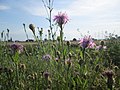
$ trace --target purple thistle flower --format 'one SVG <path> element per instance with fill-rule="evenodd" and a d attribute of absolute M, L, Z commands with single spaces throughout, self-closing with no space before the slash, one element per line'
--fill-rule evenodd
<path fill-rule="evenodd" d="M 49 61 L 51 58 L 52 57 L 48 54 L 45 55 L 41 58 L 46 61 Z"/>
<path fill-rule="evenodd" d="M 12 53 L 18 52 L 19 54 L 23 52 L 23 45 L 14 43 L 15 44 L 10 45 L 10 47 L 12 51 Z"/>
<path fill-rule="evenodd" d="M 84 48 L 92 48 L 96 45 L 93 41 L 91 37 L 92 36 L 85 36 L 85 37 L 81 39 L 79 43 L 80 43 L 80 45 Z"/>
<path fill-rule="evenodd" d="M 55 21 L 59 26 L 63 26 L 62 25 L 67 23 L 69 21 L 68 17 L 66 13 L 59 12 L 58 15 L 55 15 L 53 21 Z"/>

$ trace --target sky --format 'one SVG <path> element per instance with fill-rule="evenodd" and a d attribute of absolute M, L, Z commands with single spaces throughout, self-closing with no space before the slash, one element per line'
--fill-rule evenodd
<path fill-rule="evenodd" d="M 67 40 L 71 40 L 74 38 L 78 39 L 84 36 L 85 35 L 90 35 L 94 38 L 100 39 L 103 38 L 110 33 L 120 35 L 120 0 L 53 0 L 53 5 L 52 18 L 60 12 L 66 13 L 67 14 L 69 18 L 69 22 L 65 25 L 64 30 L 64 38 L 65 36 Z M 36 28 L 39 27 L 39 28 L 43 28 L 43 37 L 44 39 L 47 34 L 47 32 L 49 28 L 49 23 L 47 19 L 45 18 L 48 18 L 46 10 L 43 4 L 42 0 L 0 0 L 0 34 L 2 31 L 7 32 L 7 27 L 10 31 L 10 38 L 11 36 L 13 40 L 27 40 L 26 35 L 23 27 L 23 23 L 25 23 L 28 35 L 28 36 L 30 39 L 34 38 L 32 33 L 30 29 L 29 28 L 29 24 L 34 24 Z M 54 29 L 58 26 L 54 26 L 53 32 L 54 31 L 56 31 L 56 29 Z M 59 34 L 59 30 L 57 30 L 57 32 L 57 37 Z M 36 30 L 36 35 L 38 35 L 37 28 Z M 50 0 L 44 0 L 46 2 Z M 52 22 L 53 24 L 55 23 L 53 22 Z M 108 31 L 107 32 L 107 33 L 104 32 Z"/>

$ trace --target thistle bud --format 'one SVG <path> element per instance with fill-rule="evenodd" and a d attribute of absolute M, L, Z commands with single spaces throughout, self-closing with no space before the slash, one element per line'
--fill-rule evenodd
<path fill-rule="evenodd" d="M 100 41 L 100 45 L 104 46 L 104 41 Z"/>
<path fill-rule="evenodd" d="M 118 66 L 114 66 L 115 73 L 117 73 L 119 71 L 119 67 Z"/>
<path fill-rule="evenodd" d="M 60 42 L 60 36 L 58 36 L 57 39 L 58 42 Z"/>
<path fill-rule="evenodd" d="M 71 60 L 72 54 L 72 53 L 69 53 L 69 57 Z"/>
<path fill-rule="evenodd" d="M 43 75 L 47 80 L 50 74 L 49 73 L 49 72 L 47 72 L 47 71 L 43 73 Z"/>
<path fill-rule="evenodd" d="M 35 26 L 32 24 L 30 24 L 29 27 L 32 31 L 35 36 Z"/>
<path fill-rule="evenodd" d="M 25 23 L 23 23 L 24 28 L 25 27 Z"/>
<path fill-rule="evenodd" d="M 7 29 L 8 34 L 9 33 L 9 29 Z"/>
<path fill-rule="evenodd" d="M 24 64 L 20 64 L 19 67 L 21 70 L 25 70 L 26 69 L 26 65 Z"/>
<path fill-rule="evenodd" d="M 71 42 L 70 44 L 70 41 L 67 41 L 67 46 L 70 46 Z"/>
<path fill-rule="evenodd" d="M 107 87 L 111 90 L 112 90 L 113 84 L 113 77 L 112 77 L 114 74 L 112 70 L 106 70 L 108 71 L 104 71 L 103 74 L 105 76 L 107 76 Z"/>
<path fill-rule="evenodd" d="M 60 51 L 58 51 L 56 52 L 59 59 L 60 59 Z"/>
<path fill-rule="evenodd" d="M 66 59 L 66 64 L 71 65 L 71 60 L 69 58 L 67 61 Z"/>

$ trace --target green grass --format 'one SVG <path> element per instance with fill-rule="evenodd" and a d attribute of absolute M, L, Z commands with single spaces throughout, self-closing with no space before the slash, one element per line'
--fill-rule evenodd
<path fill-rule="evenodd" d="M 4 45 L 2 44 L 1 43 L 0 50 L 0 90 L 48 90 L 46 89 L 55 90 L 109 90 L 107 82 L 108 78 L 103 76 L 103 72 L 107 70 L 111 70 L 115 73 L 112 77 L 113 83 L 109 84 L 112 85 L 112 90 L 119 90 L 120 88 L 120 72 L 119 65 L 117 66 L 113 63 L 115 62 L 111 60 L 112 56 L 110 52 L 108 52 L 112 50 L 115 54 L 117 52 L 116 48 L 112 47 L 120 44 L 118 42 L 117 44 L 113 43 L 112 45 L 109 43 L 105 44 L 110 47 L 106 50 L 103 50 L 99 51 L 95 49 L 86 49 L 84 53 L 82 51 L 81 47 L 79 46 L 77 42 L 72 42 L 69 47 L 65 42 L 64 44 L 64 48 L 62 49 L 61 45 L 57 42 L 52 42 L 40 43 L 40 45 L 36 42 L 29 42 L 31 43 L 25 42 L 19 42 L 20 44 L 24 45 L 24 50 L 25 51 L 20 54 L 17 53 L 13 55 L 9 46 L 9 45 L 13 43 L 8 43 Z M 45 54 L 49 54 L 51 57 L 49 61 L 47 61 L 43 60 L 43 55 L 47 55 Z M 113 55 L 117 55 L 113 57 L 118 57 L 118 54 Z M 83 53 L 85 56 L 83 59 Z M 58 61 L 56 61 L 56 58 L 58 58 Z"/>

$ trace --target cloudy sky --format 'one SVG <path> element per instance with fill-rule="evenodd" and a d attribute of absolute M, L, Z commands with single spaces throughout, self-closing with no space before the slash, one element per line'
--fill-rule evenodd
<path fill-rule="evenodd" d="M 106 31 L 109 33 L 117 34 L 120 35 L 120 0 L 54 0 L 53 4 L 53 8 L 52 17 L 58 13 L 59 12 L 63 12 L 67 13 L 68 17 L 69 17 L 69 21 L 66 25 L 64 29 L 64 36 L 67 38 L 65 39 L 70 39 L 77 38 L 78 39 L 82 37 L 81 35 L 87 35 L 89 34 L 93 36 L 91 37 L 98 38 L 104 38 L 105 34 L 105 30 Z M 14 40 L 26 40 L 26 36 L 23 27 L 23 23 L 27 24 L 26 25 L 27 31 L 29 38 L 33 38 L 33 34 L 32 33 L 28 27 L 30 23 L 32 23 L 37 27 L 43 28 L 44 30 L 43 36 L 45 36 L 49 27 L 49 24 L 47 20 L 46 21 L 47 15 L 47 14 L 43 4 L 42 0 L 0 0 L 0 33 L 3 31 L 7 32 L 7 27 L 10 31 L 10 35 L 13 39 Z M 50 0 L 44 0 L 45 2 Z M 60 32 L 57 32 L 57 36 L 59 33 Z M 38 35 L 38 32 L 35 33 Z"/>

